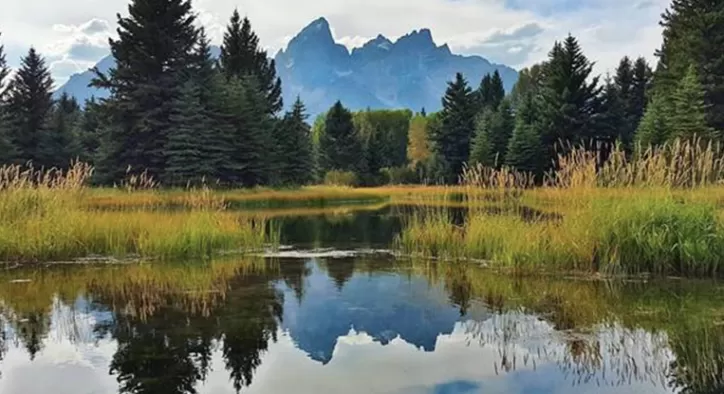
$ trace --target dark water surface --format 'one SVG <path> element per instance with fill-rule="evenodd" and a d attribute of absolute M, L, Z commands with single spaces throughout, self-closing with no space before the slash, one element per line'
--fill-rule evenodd
<path fill-rule="evenodd" d="M 111 266 L 44 266 L 0 271 L 0 322 L 3 328 L 0 351 L 0 393 L 375 393 L 520 393 L 724 393 L 724 287 L 712 282 L 664 281 L 655 283 L 582 281 L 553 278 L 512 279 L 469 265 L 437 265 L 427 262 L 399 261 L 381 254 L 349 253 L 354 250 L 385 248 L 402 225 L 398 215 L 387 210 L 354 214 L 288 218 L 281 223 L 284 243 L 296 247 L 295 258 L 252 258 L 172 264 L 134 264 Z M 315 248 L 336 248 L 320 252 Z"/>

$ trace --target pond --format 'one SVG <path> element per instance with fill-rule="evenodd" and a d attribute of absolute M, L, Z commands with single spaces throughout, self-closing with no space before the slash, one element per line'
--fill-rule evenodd
<path fill-rule="evenodd" d="M 283 248 L 278 252 L 256 257 L 227 258 L 206 262 L 48 265 L 7 269 L 0 272 L 0 321 L 3 327 L 0 350 L 0 393 L 425 393 L 724 393 L 724 286 L 712 281 L 599 281 L 562 278 L 513 278 L 493 273 L 473 263 L 442 263 L 396 259 L 383 251 L 402 227 L 400 209 L 386 208 L 279 218 Z"/>

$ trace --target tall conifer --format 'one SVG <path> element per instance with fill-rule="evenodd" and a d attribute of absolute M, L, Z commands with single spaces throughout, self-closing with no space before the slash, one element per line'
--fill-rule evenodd
<path fill-rule="evenodd" d="M 21 67 L 17 71 L 10 85 L 7 108 L 10 118 L 11 136 L 18 149 L 19 159 L 24 162 L 31 161 L 36 166 L 46 166 L 51 163 L 46 163 L 40 150 L 42 137 L 48 131 L 50 118 L 53 106 L 52 95 L 53 80 L 43 58 L 37 53 L 35 49 L 31 48 L 28 53 L 21 61 Z"/>
<path fill-rule="evenodd" d="M 189 0 L 132 0 L 128 9 L 128 16 L 118 18 L 118 39 L 109 39 L 111 50 L 117 64 L 105 75 L 96 70 L 97 78 L 92 82 L 95 86 L 109 89 L 111 93 L 109 101 L 113 126 L 108 132 L 113 133 L 105 141 L 114 145 L 102 149 L 110 156 L 106 160 L 113 170 L 109 177 L 116 180 L 122 177 L 128 168 L 135 173 L 146 171 L 153 177 L 159 179 L 163 177 L 166 165 L 166 155 L 164 151 L 169 132 L 180 125 L 173 122 L 171 115 L 180 95 L 180 89 L 192 74 L 192 51 L 197 42 L 198 30 L 195 26 L 196 19 Z"/>
<path fill-rule="evenodd" d="M 463 165 L 468 161 L 470 152 L 470 144 L 475 128 L 476 101 L 475 97 L 462 74 L 457 72 L 454 81 L 449 82 L 445 95 L 442 100 L 443 109 L 440 114 L 441 118 L 441 127 L 431 137 L 435 144 L 436 153 L 440 156 L 441 162 L 445 162 L 447 171 L 445 178 L 447 182 L 454 182 L 462 171 Z"/>

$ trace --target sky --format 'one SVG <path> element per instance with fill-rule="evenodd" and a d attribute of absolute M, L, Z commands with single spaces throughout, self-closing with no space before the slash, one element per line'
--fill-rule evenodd
<path fill-rule="evenodd" d="M 235 8 L 250 19 L 264 47 L 274 54 L 305 26 L 318 17 L 326 17 L 331 25 L 335 39 L 351 48 L 382 34 L 393 40 L 415 29 L 429 28 L 437 45 L 448 43 L 454 53 L 483 56 L 492 62 L 506 64 L 518 69 L 544 60 L 556 40 L 562 40 L 570 33 L 579 39 L 586 55 L 596 64 L 595 71 L 602 74 L 612 71 L 623 56 L 643 56 L 655 63 L 654 52 L 661 44 L 660 16 L 671 0 L 316 0 L 310 1 L 288 0 L 191 0 L 199 23 L 206 27 L 213 43 L 220 43 L 225 24 Z M 0 16 L 0 43 L 4 44 L 10 66 L 17 67 L 22 57 L 32 45 L 45 57 L 58 87 L 73 73 L 85 71 L 108 53 L 108 38 L 116 36 L 117 14 L 128 15 L 127 6 L 130 0 L 3 0 Z"/>

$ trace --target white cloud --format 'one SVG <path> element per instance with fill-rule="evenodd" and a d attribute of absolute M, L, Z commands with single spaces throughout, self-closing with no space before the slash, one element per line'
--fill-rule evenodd
<path fill-rule="evenodd" d="M 219 43 L 229 16 L 235 8 L 249 17 L 263 44 L 272 54 L 284 46 L 301 28 L 319 16 L 326 16 L 335 30 L 335 37 L 347 46 L 357 46 L 380 33 L 393 40 L 415 29 L 430 28 L 438 45 L 448 43 L 454 52 L 481 55 L 495 62 L 502 62 L 517 67 L 527 66 L 544 59 L 555 40 L 561 40 L 570 32 L 579 38 L 586 54 L 597 63 L 597 72 L 604 72 L 614 67 L 623 55 L 644 55 L 653 61 L 653 53 L 661 41 L 658 19 L 670 0 L 585 0 L 571 7 L 568 0 L 547 0 L 544 4 L 507 0 L 421 0 L 411 3 L 407 0 L 318 0 L 310 3 L 291 0 L 195 0 L 193 4 L 200 23 L 204 25 L 213 43 Z M 115 34 L 116 13 L 126 16 L 128 0 L 69 0 L 61 2 L 54 0 L 13 1 L 3 5 L 0 24 L 11 64 L 15 65 L 30 45 L 34 45 L 53 62 L 71 60 L 83 63 L 102 54 L 109 35 Z"/>

